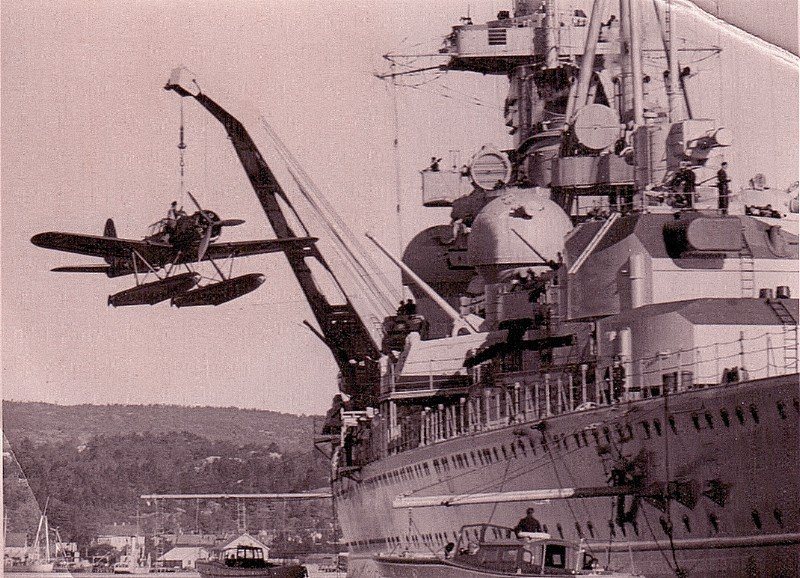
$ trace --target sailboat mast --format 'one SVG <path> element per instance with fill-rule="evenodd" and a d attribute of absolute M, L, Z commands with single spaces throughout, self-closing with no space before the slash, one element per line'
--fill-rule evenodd
<path fill-rule="evenodd" d="M 45 540 L 46 547 L 45 554 L 45 562 L 50 562 L 51 558 L 50 551 L 49 528 L 48 520 L 45 514 L 44 516 Z"/>

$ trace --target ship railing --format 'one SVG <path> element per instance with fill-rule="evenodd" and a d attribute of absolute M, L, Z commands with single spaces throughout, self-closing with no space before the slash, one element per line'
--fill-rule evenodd
<path fill-rule="evenodd" d="M 621 396 L 615 400 L 613 385 L 605 375 L 606 366 L 592 366 L 585 364 L 567 369 L 539 374 L 527 372 L 495 372 L 489 381 L 474 385 L 470 394 L 459 397 L 457 402 L 427 406 L 414 416 L 406 416 L 397 426 L 397 435 L 390 449 L 390 454 L 452 438 L 615 403 L 662 395 L 664 391 L 673 393 L 728 384 L 732 382 L 798 373 L 797 341 L 790 336 L 795 327 L 787 327 L 784 332 L 774 331 L 748 335 L 740 330 L 739 338 L 672 352 L 663 351 L 631 361 L 623 360 L 625 373 Z"/>
<path fill-rule="evenodd" d="M 467 384 L 469 377 L 466 370 L 463 366 L 464 361 L 463 357 L 449 357 L 431 358 L 418 364 L 424 366 L 422 372 L 410 375 L 396 372 L 395 364 L 388 363 L 382 376 L 381 385 L 381 394 L 388 396 L 395 396 L 405 394 L 432 392 L 440 390 L 463 388 Z"/>
<path fill-rule="evenodd" d="M 796 328 L 787 326 L 784 331 L 759 332 L 759 333 L 740 331 L 738 338 L 722 342 L 716 342 L 685 350 L 661 351 L 626 364 L 630 370 L 625 389 L 627 398 L 632 399 L 661 395 L 664 389 L 672 393 L 724 384 L 740 380 L 765 378 L 798 372 L 797 354 Z"/>

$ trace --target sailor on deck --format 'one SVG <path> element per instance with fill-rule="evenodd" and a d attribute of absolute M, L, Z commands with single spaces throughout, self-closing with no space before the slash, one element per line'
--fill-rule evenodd
<path fill-rule="evenodd" d="M 514 529 L 515 534 L 519 535 L 522 532 L 541 532 L 542 530 L 540 522 L 534 516 L 534 508 L 533 507 L 527 509 L 525 517 L 520 519 Z"/>
<path fill-rule="evenodd" d="M 675 205 L 680 207 L 691 208 L 693 204 L 693 199 L 696 189 L 696 175 L 686 162 L 681 162 L 681 168 L 674 176 L 670 184 L 676 192 L 681 191 L 684 193 L 675 195 Z"/>
<path fill-rule="evenodd" d="M 718 203 L 718 208 L 723 215 L 728 215 L 729 199 L 729 183 L 732 181 L 728 178 L 727 171 L 728 162 L 723 162 L 717 174 Z"/>
<path fill-rule="evenodd" d="M 613 396 L 613 402 L 618 404 L 624 392 L 626 373 L 621 361 L 621 357 L 618 354 L 613 357 L 612 365 L 606 369 L 604 377 L 605 387 L 605 394 L 606 402 L 610 404 Z"/>

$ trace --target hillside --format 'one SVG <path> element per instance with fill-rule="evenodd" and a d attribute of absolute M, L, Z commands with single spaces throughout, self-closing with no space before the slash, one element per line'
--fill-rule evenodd
<path fill-rule="evenodd" d="M 161 515 L 154 518 L 154 506 L 139 499 L 142 494 L 165 493 L 246 493 L 303 492 L 326 486 L 329 466 L 325 458 L 313 448 L 313 418 L 263 411 L 226 408 L 159 406 L 60 406 L 41 403 L 4 402 L 4 502 L 9 531 L 35 532 L 38 519 L 37 508 L 49 501 L 48 516 L 64 538 L 88 546 L 103 525 L 134 522 L 141 513 L 141 530 L 152 536 L 160 525 L 160 532 L 220 532 L 235 529 L 237 514 L 233 501 L 173 502 L 162 505 Z M 270 504 L 260 502 L 249 505 L 256 530 L 292 527 L 300 540 L 309 527 L 331 529 L 329 502 L 288 503 L 280 521 L 274 518 Z"/>
<path fill-rule="evenodd" d="M 93 436 L 110 436 L 134 433 L 149 433 L 188 432 L 212 441 L 227 441 L 240 445 L 255 443 L 265 446 L 275 443 L 283 452 L 306 452 L 311 450 L 314 422 L 321 423 L 322 417 L 292 415 L 269 411 L 208 407 L 189 407 L 166 405 L 83 405 L 65 406 L 42 403 L 3 401 L 3 429 L 13 447 L 17 441 L 26 438 L 35 444 L 69 442 L 77 445 L 85 443 Z"/>

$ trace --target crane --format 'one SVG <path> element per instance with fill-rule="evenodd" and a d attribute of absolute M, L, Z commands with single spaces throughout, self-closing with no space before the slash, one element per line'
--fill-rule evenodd
<path fill-rule="evenodd" d="M 302 246 L 287 246 L 284 253 L 319 326 L 319 331 L 306 323 L 331 351 L 341 374 L 340 390 L 349 396 L 353 409 L 363 409 L 376 404 L 380 388 L 379 348 L 375 341 L 316 244 Z M 242 122 L 201 91 L 194 79 L 189 77 L 185 68 L 174 69 L 164 89 L 174 91 L 182 97 L 192 97 L 223 125 L 246 174 L 273 230 L 278 239 L 292 239 L 298 237 L 289 220 L 308 231 L 274 172 L 267 163 Z M 309 262 L 314 262 L 333 278 L 344 297 L 345 303 L 331 303 L 314 278 Z M 285 214 L 286 209 L 291 211 L 290 217 Z"/>

